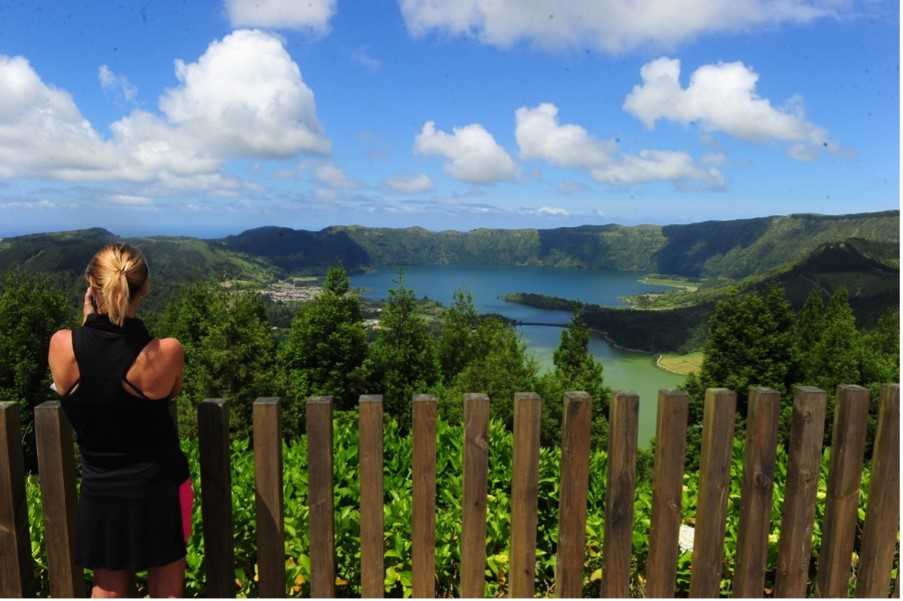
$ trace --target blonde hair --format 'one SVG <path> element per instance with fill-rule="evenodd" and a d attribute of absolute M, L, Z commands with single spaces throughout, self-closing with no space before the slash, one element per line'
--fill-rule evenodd
<path fill-rule="evenodd" d="M 106 313 L 111 322 L 119 326 L 123 325 L 131 303 L 135 302 L 144 288 L 149 274 L 147 263 L 141 252 L 130 245 L 123 243 L 110 243 L 97 252 L 86 267 L 85 276 L 94 293 L 97 311 Z"/>

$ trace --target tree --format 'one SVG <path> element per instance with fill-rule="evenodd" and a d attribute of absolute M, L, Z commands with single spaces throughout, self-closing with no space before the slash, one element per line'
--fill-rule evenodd
<path fill-rule="evenodd" d="M 796 321 L 782 289 L 772 286 L 763 293 L 756 292 L 741 294 L 735 290 L 718 302 L 709 318 L 703 365 L 698 377 L 691 373 L 682 387 L 688 392 L 689 401 L 687 471 L 698 469 L 700 459 L 705 389 L 713 387 L 726 387 L 737 393 L 740 422 L 737 428 L 738 436 L 743 429 L 747 412 L 748 390 L 750 386 L 765 386 L 773 388 L 784 394 L 791 389 L 795 372 L 793 338 Z"/>
<path fill-rule="evenodd" d="M 443 316 L 441 334 L 439 338 L 438 347 L 439 358 L 444 382 L 448 383 L 471 362 L 478 354 L 477 346 L 479 318 L 470 293 L 464 290 L 457 290 L 454 294 L 453 304 L 445 312 Z"/>
<path fill-rule="evenodd" d="M 604 444 L 607 439 L 608 409 L 611 392 L 604 384 L 602 363 L 595 359 L 589 350 L 590 332 L 586 325 L 579 316 L 575 315 L 567 327 L 562 330 L 559 345 L 553 355 L 554 370 L 545 374 L 539 379 L 538 386 L 542 396 L 547 401 L 544 406 L 542 432 L 543 443 L 550 445 L 558 444 L 561 435 L 562 403 L 565 392 L 576 390 L 586 391 L 592 399 L 593 422 L 592 433 L 593 443 L 598 446 Z"/>
<path fill-rule="evenodd" d="M 852 310 L 848 302 L 846 289 L 842 288 L 835 291 L 825 309 L 823 318 L 816 322 L 819 328 L 808 338 L 808 344 L 803 347 L 799 356 L 802 381 L 807 384 L 821 388 L 832 394 L 838 384 L 856 384 L 860 382 L 861 341 Z M 800 317 L 808 321 L 812 321 L 804 310 Z"/>
<path fill-rule="evenodd" d="M 861 372 L 863 383 L 874 384 L 899 381 L 899 358 L 900 354 L 899 345 L 900 335 L 899 312 L 894 309 L 883 314 L 879 319 L 875 328 L 862 334 L 862 351 Z"/>
<path fill-rule="evenodd" d="M 328 270 L 322 291 L 316 298 L 302 306 L 292 321 L 288 335 L 278 351 L 279 377 L 279 389 L 291 400 L 284 414 L 287 432 L 302 431 L 305 400 L 312 395 L 331 395 L 338 409 L 350 409 L 356 406 L 358 397 L 363 391 L 363 375 L 361 369 L 367 353 L 367 333 L 363 323 L 363 311 L 359 297 L 351 292 L 347 272 L 340 266 L 334 266 Z"/>
<path fill-rule="evenodd" d="M 440 366 L 436 348 L 425 321 L 417 313 L 417 303 L 413 290 L 404 286 L 403 276 L 399 276 L 396 287 L 389 290 L 389 297 L 382 311 L 378 333 L 368 352 L 363 368 L 369 392 L 383 394 L 387 413 L 395 417 L 403 427 L 409 427 L 412 395 L 425 391 L 441 379 Z"/>
<path fill-rule="evenodd" d="M 447 402 L 460 409 L 463 393 L 482 392 L 489 396 L 492 417 L 504 420 L 509 429 L 513 424 L 513 400 L 515 392 L 528 391 L 534 388 L 538 370 L 536 362 L 527 352 L 526 345 L 513 326 L 498 318 L 486 318 L 481 321 L 473 333 L 470 361 L 453 377 L 451 394 L 447 396 Z M 460 416 L 457 410 L 443 412 L 448 418 L 458 420 Z"/>
<path fill-rule="evenodd" d="M 234 434 L 245 436 L 250 433 L 253 400 L 262 396 L 271 396 L 275 393 L 273 373 L 275 354 L 275 344 L 270 324 L 266 319 L 265 305 L 258 294 L 246 292 L 229 292 L 213 281 L 204 281 L 186 286 L 166 308 L 160 318 L 157 335 L 178 337 L 185 348 L 186 361 L 180 405 L 180 426 L 183 431 L 194 431 L 196 405 L 206 398 L 224 398 L 230 402 L 231 429 Z"/>
<path fill-rule="evenodd" d="M 20 418 L 26 469 L 33 472 L 37 468 L 34 442 L 33 411 L 35 406 L 53 396 L 49 388 L 51 381 L 47 361 L 50 338 L 55 330 L 74 325 L 76 313 L 67 301 L 66 293 L 48 277 L 41 274 L 29 274 L 15 269 L 5 274 L 0 282 L 0 400 L 20 402 Z"/>
<path fill-rule="evenodd" d="M 762 294 L 757 293 L 739 294 L 734 292 L 718 302 L 709 320 L 709 333 L 705 346 L 705 354 L 700 376 L 701 388 L 726 387 L 738 393 L 738 409 L 742 417 L 746 416 L 746 398 L 749 386 L 769 386 L 783 393 L 790 388 L 793 372 L 793 344 L 794 316 L 781 288 L 772 286 Z"/>

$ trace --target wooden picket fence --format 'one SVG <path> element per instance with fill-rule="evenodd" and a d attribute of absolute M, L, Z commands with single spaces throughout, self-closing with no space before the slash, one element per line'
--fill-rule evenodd
<path fill-rule="evenodd" d="M 869 400 L 867 388 L 840 385 L 837 392 L 822 542 L 818 557 L 816 593 L 824 597 L 847 597 L 855 533 Z M 775 597 L 804 597 L 807 590 L 827 400 L 824 390 L 799 386 L 795 391 L 775 590 Z M 739 536 L 732 595 L 739 597 L 763 597 L 781 395 L 768 388 L 750 388 Z M 705 396 L 702 451 L 690 590 L 691 597 L 719 596 L 737 395 L 728 389 L 708 389 Z M 36 407 L 35 424 L 51 595 L 76 598 L 85 594 L 82 569 L 72 561 L 76 500 L 72 434 L 56 401 Z M 679 391 L 659 392 L 650 543 L 645 572 L 647 597 L 674 597 L 688 410 L 687 394 Z M 868 505 L 857 570 L 856 596 L 887 597 L 899 525 L 899 385 L 882 386 Z M 230 464 L 227 405 L 223 400 L 206 400 L 197 408 L 207 596 L 228 598 L 234 594 Z M 561 597 L 578 597 L 583 591 L 592 401 L 585 392 L 569 392 L 564 397 L 556 592 Z M 606 517 L 601 595 L 627 597 L 631 555 L 639 401 L 637 394 L 618 392 L 610 402 Z M 280 400 L 266 397 L 253 403 L 253 431 L 256 473 L 256 534 L 260 595 L 268 597 L 286 596 Z M 536 556 L 538 468 L 542 400 L 534 393 L 519 393 L 514 398 L 514 443 L 511 490 L 510 596 L 533 597 Z M 0 402 L 0 597 L 26 596 L 31 592 L 32 568 L 17 404 Z M 483 393 L 464 396 L 465 430 L 460 581 L 461 597 L 484 596 L 489 400 Z M 317 396 L 306 401 L 309 465 L 311 595 L 317 597 L 334 597 L 335 570 L 331 398 Z M 361 588 L 365 597 L 383 596 L 383 405 L 381 396 L 361 396 L 359 406 Z M 413 516 L 413 596 L 435 596 L 435 542 L 437 401 L 423 394 L 413 399 Z"/>

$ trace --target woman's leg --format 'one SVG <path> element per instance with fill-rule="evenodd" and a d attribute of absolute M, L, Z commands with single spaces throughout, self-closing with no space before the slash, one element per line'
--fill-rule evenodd
<path fill-rule="evenodd" d="M 95 598 L 106 598 L 127 597 L 131 574 L 129 570 L 112 570 L 100 568 L 94 569 L 94 577 L 91 596 Z"/>
<path fill-rule="evenodd" d="M 183 597 L 184 578 L 186 566 L 185 559 L 182 558 L 178 560 L 162 566 L 150 567 L 148 575 L 148 582 L 149 592 L 151 597 Z"/>

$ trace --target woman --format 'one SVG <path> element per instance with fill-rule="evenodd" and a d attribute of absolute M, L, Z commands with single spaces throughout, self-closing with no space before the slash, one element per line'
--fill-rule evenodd
<path fill-rule="evenodd" d="M 177 339 L 153 339 L 136 313 L 140 300 L 148 293 L 148 265 L 140 252 L 124 243 L 106 245 L 91 260 L 85 272 L 88 287 L 84 296 L 83 327 L 55 332 L 50 342 L 49 363 L 55 389 L 61 394 L 61 405 L 75 431 L 82 461 L 82 480 L 78 511 L 75 558 L 78 565 L 95 570 L 92 597 L 126 596 L 133 571 L 149 569 L 149 593 L 156 597 L 182 596 L 187 542 L 191 521 L 191 490 L 187 460 L 179 447 L 177 432 L 168 409 L 169 401 L 179 392 L 184 362 L 183 349 Z"/>

